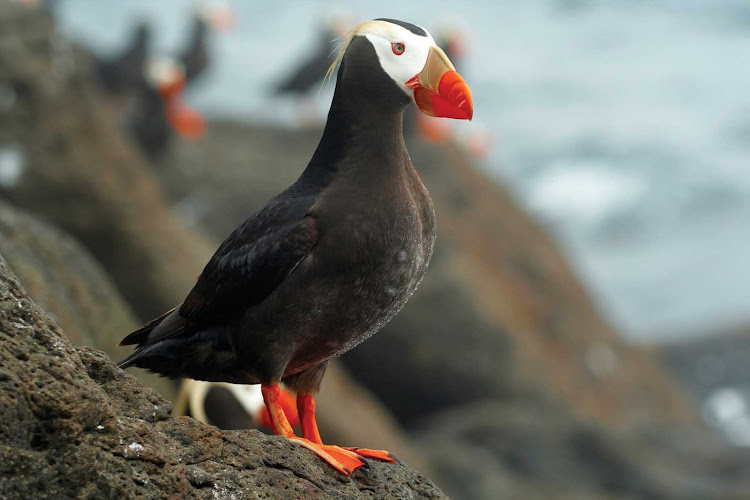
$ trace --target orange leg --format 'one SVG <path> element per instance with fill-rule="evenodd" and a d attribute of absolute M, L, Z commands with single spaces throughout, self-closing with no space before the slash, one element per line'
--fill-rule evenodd
<path fill-rule="evenodd" d="M 297 396 L 297 407 L 302 428 L 303 437 L 315 443 L 322 444 L 315 416 L 315 407 L 314 396 L 307 394 L 301 394 Z M 364 458 L 369 458 L 383 461 L 392 462 L 396 461 L 395 457 L 388 452 L 383 450 L 373 450 L 365 448 L 343 447 L 343 449 L 351 451 Z"/>
<path fill-rule="evenodd" d="M 313 452 L 343 474 L 348 475 L 356 468 L 364 465 L 355 452 L 337 446 L 321 444 L 314 418 L 314 412 L 312 416 L 312 421 L 317 437 L 317 442 L 307 438 L 307 434 L 302 438 L 295 436 L 292 427 L 286 417 L 281 402 L 281 392 L 277 383 L 272 385 L 261 385 L 261 389 L 271 422 L 271 427 L 274 433 L 297 443 Z M 309 421 L 307 425 L 303 423 L 303 429 L 310 429 Z"/>
<path fill-rule="evenodd" d="M 284 413 L 292 427 L 296 427 L 300 425 L 299 417 L 296 405 L 296 396 L 286 389 L 280 388 L 280 403 Z M 256 422 L 267 429 L 272 429 L 272 425 L 270 416 L 266 407 L 263 407 L 256 416 Z"/>
<path fill-rule="evenodd" d="M 302 428 L 302 433 L 303 437 L 313 442 L 323 444 L 319 433 L 315 416 L 315 403 L 313 395 L 297 395 L 297 408 Z"/>

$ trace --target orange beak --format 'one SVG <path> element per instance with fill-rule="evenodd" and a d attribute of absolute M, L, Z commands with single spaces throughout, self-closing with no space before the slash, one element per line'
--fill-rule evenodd
<path fill-rule="evenodd" d="M 173 100 L 178 98 L 184 89 L 185 81 L 184 79 L 177 80 L 163 83 L 159 83 L 158 90 L 160 95 L 165 102 Z"/>
<path fill-rule="evenodd" d="M 406 86 L 414 90 L 415 101 L 420 110 L 430 116 L 469 120 L 473 118 L 473 103 L 471 93 L 468 86 L 459 74 L 442 49 L 436 46 L 432 46 L 429 51 L 426 63 L 422 71 L 407 82 Z"/>
<path fill-rule="evenodd" d="M 201 138 L 205 133 L 207 127 L 205 118 L 199 113 L 185 104 L 177 100 L 166 102 L 166 116 L 168 121 L 174 130 L 182 137 L 189 140 L 196 140 Z"/>
<path fill-rule="evenodd" d="M 201 138 L 204 134 L 206 130 L 206 119 L 196 111 L 180 101 L 180 96 L 185 84 L 184 77 L 170 82 L 162 83 L 158 88 L 165 106 L 165 113 L 168 121 L 174 130 L 183 137 L 190 140 L 195 140 Z"/>
<path fill-rule="evenodd" d="M 213 29 L 220 32 L 224 32 L 233 29 L 236 24 L 236 18 L 235 13 L 227 8 L 219 9 L 211 15 L 211 25 Z"/>

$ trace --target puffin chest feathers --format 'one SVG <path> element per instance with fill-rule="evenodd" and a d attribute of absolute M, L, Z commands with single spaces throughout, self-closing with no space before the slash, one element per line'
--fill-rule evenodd
<path fill-rule="evenodd" d="M 348 210 L 334 202 L 328 207 L 323 200 L 322 224 L 330 213 L 338 212 L 338 222 L 319 243 L 315 253 L 321 256 L 317 264 L 325 269 L 326 280 L 315 284 L 313 288 L 320 292 L 311 294 L 312 302 L 309 312 L 306 336 L 315 346 L 316 355 L 320 355 L 321 348 L 329 351 L 326 357 L 339 355 L 365 340 L 385 325 L 405 304 L 423 278 L 432 254 L 435 238 L 435 217 L 432 203 L 426 190 L 409 164 L 408 176 L 389 189 L 377 190 L 377 195 L 363 193 L 357 200 L 350 199 Z"/>

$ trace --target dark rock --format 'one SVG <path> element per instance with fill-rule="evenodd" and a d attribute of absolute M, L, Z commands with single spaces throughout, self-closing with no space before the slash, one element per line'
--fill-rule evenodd
<path fill-rule="evenodd" d="M 98 262 L 70 236 L 28 214 L 24 213 L 4 202 L 0 202 L 0 253 L 17 276 L 33 300 L 43 308 L 78 346 L 91 346 L 102 350 L 110 356 L 117 357 L 122 355 L 122 350 L 115 346 L 125 332 L 132 331 L 139 323 Z M 175 385 L 167 379 L 139 370 L 137 376 L 141 382 L 159 391 L 164 397 L 174 397 Z"/>
<path fill-rule="evenodd" d="M 750 451 L 728 450 L 715 435 L 696 427 L 655 428 L 647 432 L 638 429 L 614 430 L 578 420 L 560 407 L 530 402 L 517 402 L 513 405 L 484 401 L 445 411 L 421 422 L 417 443 L 433 457 L 433 467 L 442 487 L 454 498 L 479 499 L 487 498 L 636 499 L 743 499 L 750 488 L 747 472 Z"/>
<path fill-rule="evenodd" d="M 703 417 L 710 425 L 723 433 L 729 442 L 741 446 L 750 447 L 750 329 L 746 326 L 726 330 L 710 332 L 711 335 L 671 342 L 660 346 L 659 351 L 666 363 L 701 404 Z"/>
<path fill-rule="evenodd" d="M 732 331 L 713 332 L 710 336 L 688 339 L 668 343 L 659 347 L 659 351 L 670 367 L 699 400 L 703 401 L 721 388 L 734 388 L 750 390 L 750 328 L 738 328 Z"/>
<path fill-rule="evenodd" d="M 188 418 L 170 419 L 171 406 L 154 391 L 140 385 L 135 378 L 119 370 L 102 352 L 89 348 L 75 348 L 50 318 L 28 296 L 1 258 L 0 261 L 0 395 L 0 497 L 9 499 L 112 498 L 301 498 L 447 498 L 428 480 L 409 469 L 396 464 L 370 463 L 368 469 L 359 469 L 349 478 L 343 477 L 306 450 L 277 437 L 266 436 L 256 431 L 221 431 Z"/>

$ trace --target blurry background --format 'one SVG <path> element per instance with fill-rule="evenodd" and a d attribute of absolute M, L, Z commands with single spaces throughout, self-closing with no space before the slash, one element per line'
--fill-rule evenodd
<path fill-rule="evenodd" d="M 210 41 L 215 62 L 210 75 L 187 93 L 186 100 L 208 115 L 295 124 L 294 100 L 266 93 L 317 42 L 322 23 L 339 16 L 352 22 L 386 15 L 415 21 L 438 33 L 449 28 L 461 33 L 466 47 L 461 70 L 470 76 L 473 95 L 480 105 L 474 123 L 459 127 L 487 129 L 494 146 L 482 167 L 509 186 L 521 201 L 550 225 L 606 314 L 628 338 L 645 342 L 701 334 L 750 320 L 750 233 L 737 229 L 750 226 L 750 64 L 750 5 L 741 0 L 608 2 L 556 0 L 480 2 L 458 9 L 454 2 L 436 0 L 426 6 L 418 2 L 332 2 L 230 3 L 239 20 L 235 29 Z M 114 2 L 63 0 L 59 6 L 60 27 L 104 55 L 122 49 L 138 16 L 148 16 L 154 32 L 153 45 L 155 52 L 175 52 L 184 41 L 191 11 L 182 0 Z M 315 103 L 322 115 L 328 107 L 333 86 L 326 86 Z"/>
<path fill-rule="evenodd" d="M 406 133 L 412 158 L 436 201 L 440 231 L 435 259 L 420 291 L 385 331 L 348 355 L 325 383 L 320 408 L 337 406 L 353 390 L 363 398 L 337 411 L 377 415 L 371 425 L 383 433 L 372 447 L 389 440 L 448 492 L 459 498 L 539 497 L 602 498 L 741 498 L 749 491 L 750 391 L 750 91 L 750 4 L 741 0 L 599 2 L 580 0 L 490 1 L 457 6 L 456 2 L 233 2 L 211 7 L 203 48 L 208 63 L 201 74 L 167 98 L 161 84 L 138 82 L 134 89 L 105 90 L 95 69 L 133 47 L 147 58 L 184 55 L 194 37 L 194 22 L 208 6 L 186 0 L 98 2 L 94 0 L 50 0 L 55 26 L 42 22 L 44 6 L 7 0 L 0 76 L 0 184 L 7 199 L 72 233 L 97 258 L 141 321 L 180 301 L 215 246 L 237 223 L 299 175 L 317 142 L 334 87 L 311 75 L 306 90 L 283 89 L 295 72 L 334 48 L 331 39 L 358 21 L 387 16 L 423 25 L 441 42 L 473 91 L 475 121 L 445 125 L 407 117 Z M 320 424 L 341 441 L 361 438 L 333 411 Z M 26 281 L 0 244 L 0 251 L 42 306 L 49 277 Z M 182 132 L 162 128 L 155 148 L 139 134 L 160 120 Z M 145 105 L 150 87 L 159 87 L 153 108 Z M 109 341 L 81 336 L 81 340 L 106 349 Z M 59 321 L 71 307 L 67 298 L 56 313 Z M 118 339 L 125 330 L 105 334 Z"/>

